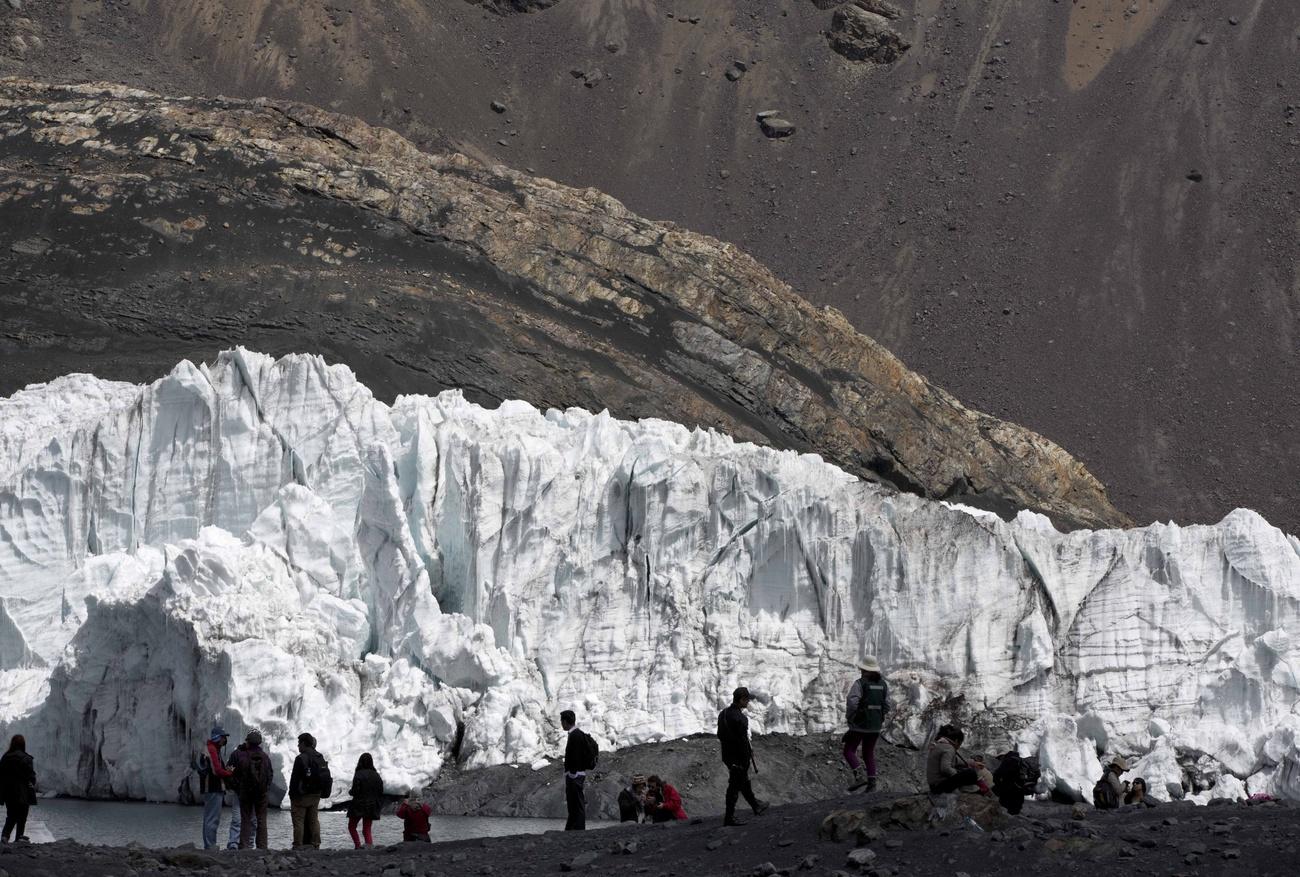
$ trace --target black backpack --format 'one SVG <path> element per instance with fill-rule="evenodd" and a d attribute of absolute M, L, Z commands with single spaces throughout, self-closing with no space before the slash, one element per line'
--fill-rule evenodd
<path fill-rule="evenodd" d="M 1118 809 L 1119 803 L 1117 793 L 1105 775 L 1093 787 L 1093 804 L 1096 809 Z"/>
<path fill-rule="evenodd" d="M 260 749 L 251 749 L 246 751 L 246 759 L 241 761 L 241 769 L 239 777 L 239 793 L 241 797 L 256 798 L 264 794 L 269 787 L 273 776 L 273 770 L 269 756 Z"/>
<path fill-rule="evenodd" d="M 327 762 L 323 757 L 318 754 L 317 758 L 316 773 L 318 793 L 323 798 L 328 798 L 332 795 L 333 779 Z"/>
<path fill-rule="evenodd" d="M 583 766 L 583 770 L 594 770 L 597 766 L 599 755 L 599 748 L 597 743 L 592 736 L 583 731 L 582 733 L 585 758 L 585 762 Z"/>
<path fill-rule="evenodd" d="M 1036 792 L 1041 773 L 1037 757 L 1021 758 L 1020 780 L 1022 791 L 1030 796 Z"/>

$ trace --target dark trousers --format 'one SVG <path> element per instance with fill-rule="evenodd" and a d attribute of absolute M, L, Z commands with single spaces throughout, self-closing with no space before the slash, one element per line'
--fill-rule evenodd
<path fill-rule="evenodd" d="M 748 765 L 728 765 L 729 779 L 725 795 L 725 816 L 727 820 L 733 818 L 738 798 L 742 796 L 752 809 L 757 813 L 758 807 L 758 802 L 755 796 L 750 782 Z"/>
<path fill-rule="evenodd" d="M 247 849 L 253 846 L 255 837 L 256 849 L 268 849 L 267 830 L 267 818 L 268 800 L 264 794 L 260 799 L 240 797 L 241 814 L 240 849 Z"/>
<path fill-rule="evenodd" d="M 577 830 L 585 830 L 586 824 L 585 776 L 570 777 L 566 773 L 565 782 L 565 794 L 567 809 L 566 831 Z"/>
<path fill-rule="evenodd" d="M 997 796 L 1000 803 L 1007 812 L 1012 815 L 1017 815 L 1022 811 L 1024 802 L 1024 793 L 1017 791 L 999 791 Z"/>
<path fill-rule="evenodd" d="M 11 832 L 16 832 L 12 835 L 15 839 L 25 835 L 26 824 L 30 805 L 25 801 L 6 802 L 6 816 L 3 827 L 3 837 L 7 842 L 11 837 Z"/>
<path fill-rule="evenodd" d="M 961 786 L 976 785 L 979 781 L 979 775 L 973 768 L 963 768 L 951 776 L 944 778 L 940 782 L 930 785 L 930 793 L 935 794 L 943 794 L 957 791 Z"/>

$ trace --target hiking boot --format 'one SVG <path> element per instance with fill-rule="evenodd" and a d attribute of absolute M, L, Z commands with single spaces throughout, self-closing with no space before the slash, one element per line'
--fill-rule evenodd
<path fill-rule="evenodd" d="M 867 779 L 861 767 L 854 767 L 852 770 L 852 777 L 848 789 L 851 791 L 860 787 Z"/>
<path fill-rule="evenodd" d="M 760 800 L 753 809 L 754 815 L 759 816 L 763 814 L 770 806 L 770 802 L 766 801 Z"/>
<path fill-rule="evenodd" d="M 877 787 L 877 779 L 874 775 L 867 778 L 865 790 L 868 792 L 874 791 Z"/>
<path fill-rule="evenodd" d="M 25 835 L 21 835 L 16 838 L 16 842 L 23 843 L 30 843 L 29 837 Z"/>
<path fill-rule="evenodd" d="M 738 827 L 746 825 L 746 821 L 733 817 L 724 818 L 723 827 Z"/>

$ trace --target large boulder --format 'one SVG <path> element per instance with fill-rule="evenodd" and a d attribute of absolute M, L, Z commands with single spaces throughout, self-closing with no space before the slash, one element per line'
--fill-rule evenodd
<path fill-rule="evenodd" d="M 885 831 L 902 830 L 912 831 L 955 826 L 969 817 L 986 832 L 1006 827 L 1011 818 L 995 799 L 983 795 L 965 794 L 934 796 L 921 794 L 901 797 L 869 804 L 861 808 L 834 810 L 826 816 L 819 830 L 819 837 L 838 842 L 852 841 L 857 844 L 870 843 L 880 838 Z"/>
<path fill-rule="evenodd" d="M 827 34 L 831 47 L 839 54 L 850 60 L 889 64 L 895 62 L 911 45 L 892 27 L 888 17 L 855 4 L 847 4 L 838 8 L 833 15 L 831 31 Z"/>

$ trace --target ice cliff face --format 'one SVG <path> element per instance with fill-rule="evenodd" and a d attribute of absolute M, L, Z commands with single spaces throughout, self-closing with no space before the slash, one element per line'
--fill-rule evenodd
<path fill-rule="evenodd" d="M 489 412 L 452 393 L 379 403 L 347 368 L 302 355 L 275 360 L 239 349 L 204 367 L 185 363 L 147 388 L 73 375 L 0 402 L 0 723 L 33 739 L 47 789 L 85 795 L 171 798 L 190 755 L 216 719 L 237 735 L 256 725 L 268 738 L 284 781 L 298 731 L 315 732 L 342 777 L 361 751 L 371 751 L 393 792 L 428 781 L 449 757 L 471 765 L 533 760 L 557 750 L 556 712 L 570 705 L 606 747 L 705 732 L 737 683 L 759 691 L 755 728 L 803 732 L 838 726 L 853 661 L 864 651 L 879 654 L 894 682 L 893 737 L 920 743 L 940 719 L 958 716 L 991 746 L 1011 739 L 1043 756 L 1045 784 L 1082 793 L 1100 771 L 1097 749 L 1137 756 L 1156 793 L 1274 791 L 1300 798 L 1300 543 L 1244 510 L 1215 525 L 1059 534 L 1038 514 L 1013 521 L 884 491 L 811 456 L 774 451 L 661 421 L 623 422 L 577 410 L 541 412 L 516 401 Z"/>

